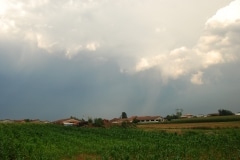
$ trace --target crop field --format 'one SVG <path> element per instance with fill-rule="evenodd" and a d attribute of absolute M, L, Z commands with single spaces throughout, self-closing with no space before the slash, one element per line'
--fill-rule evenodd
<path fill-rule="evenodd" d="M 167 123 L 196 123 L 211 122 L 234 122 L 239 121 L 240 123 L 240 116 L 235 115 L 232 115 L 228 116 L 216 116 L 206 117 L 192 118 L 178 119 L 172 120 L 174 121 L 166 122 Z"/>
<path fill-rule="evenodd" d="M 126 160 L 162 160 L 170 159 L 177 160 L 183 159 L 186 160 L 201 160 L 207 159 L 226 160 L 230 159 L 235 160 L 240 160 L 240 128 L 226 128 L 215 130 L 213 128 L 211 133 L 208 132 L 191 130 L 180 134 L 158 130 L 145 131 L 144 129 L 134 128 L 123 128 L 119 127 L 103 128 L 91 128 L 67 127 L 49 124 L 0 124 L 0 160 L 62 160 L 81 159 Z"/>
<path fill-rule="evenodd" d="M 240 122 L 238 121 L 232 121 L 228 122 L 212 122 L 186 123 L 167 123 L 143 124 L 137 126 L 137 127 L 144 130 L 151 131 L 163 131 L 181 133 L 190 131 L 194 131 L 198 130 L 206 132 L 210 132 L 218 130 L 234 128 L 239 128 L 240 130 Z"/>

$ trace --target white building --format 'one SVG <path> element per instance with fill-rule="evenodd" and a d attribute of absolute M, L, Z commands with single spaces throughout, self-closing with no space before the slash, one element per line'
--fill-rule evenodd
<path fill-rule="evenodd" d="M 138 116 L 140 117 L 136 117 L 136 118 L 139 122 L 140 123 L 151 123 L 162 122 L 165 120 L 160 116 Z"/>

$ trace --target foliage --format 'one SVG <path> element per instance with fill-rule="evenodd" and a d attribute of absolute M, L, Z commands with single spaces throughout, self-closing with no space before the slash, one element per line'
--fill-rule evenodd
<path fill-rule="evenodd" d="M 176 115 L 179 119 L 182 115 L 183 109 L 176 109 Z"/>
<path fill-rule="evenodd" d="M 189 159 L 187 160 L 201 159 L 205 160 L 210 159 L 214 160 L 221 159 L 240 159 L 240 129 L 231 129 L 214 131 L 210 134 L 206 134 L 202 132 L 189 132 L 180 135 L 173 133 L 150 131 L 144 131 L 137 129 L 129 128 L 125 129 L 119 128 L 91 128 L 67 127 L 50 124 L 34 124 L 27 123 L 23 124 L 0 124 L 0 159 L 3 160 L 17 159 L 28 160 L 32 159 L 39 160 L 43 160 L 75 159 L 80 155 L 91 155 L 90 159 L 99 159 L 124 160 L 128 159 L 133 160 L 138 160 L 175 159 Z"/>
<path fill-rule="evenodd" d="M 24 119 L 25 122 L 30 122 L 32 120 L 28 119 Z"/>
<path fill-rule="evenodd" d="M 94 121 L 94 126 L 99 127 L 103 127 L 104 123 L 102 119 L 103 118 L 95 118 Z"/>
<path fill-rule="evenodd" d="M 134 123 L 132 123 L 128 121 L 124 121 L 121 123 L 121 127 L 126 128 L 135 128 L 136 126 L 136 124 Z"/>
<path fill-rule="evenodd" d="M 220 116 L 234 115 L 235 114 L 231 112 L 231 111 L 223 109 L 219 109 L 218 111 Z"/>
<path fill-rule="evenodd" d="M 176 115 L 172 114 L 174 115 L 167 115 L 166 118 L 169 122 L 170 121 L 174 119 L 178 119 L 179 117 L 180 116 Z"/>
<path fill-rule="evenodd" d="M 88 119 L 88 123 L 90 124 L 94 123 L 93 122 L 92 118 L 89 117 Z"/>
<path fill-rule="evenodd" d="M 127 116 L 126 112 L 122 112 L 121 118 L 123 119 L 128 117 Z"/>

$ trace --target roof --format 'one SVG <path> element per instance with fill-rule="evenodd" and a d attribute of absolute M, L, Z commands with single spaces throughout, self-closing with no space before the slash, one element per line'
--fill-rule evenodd
<path fill-rule="evenodd" d="M 128 121 L 128 119 L 126 118 L 123 119 L 119 118 L 113 118 L 113 119 L 109 121 L 112 123 L 122 123 L 124 121 Z"/>
<path fill-rule="evenodd" d="M 52 122 L 57 124 L 70 123 L 78 123 L 82 121 L 72 118 L 68 118 L 66 119 L 62 119 Z"/>
<path fill-rule="evenodd" d="M 195 116 L 191 114 L 185 114 L 180 117 L 182 118 L 189 118 Z"/>
<path fill-rule="evenodd" d="M 162 117 L 160 116 L 137 116 L 136 119 L 139 120 L 154 120 L 159 119 Z"/>
<path fill-rule="evenodd" d="M 145 121 L 149 120 L 148 121 L 159 119 L 163 118 L 160 116 L 130 116 L 132 117 L 122 119 L 120 118 L 114 118 L 111 120 L 109 121 L 112 123 L 121 123 L 125 121 L 127 121 L 131 122 L 135 119 L 142 121 L 140 120 Z"/>

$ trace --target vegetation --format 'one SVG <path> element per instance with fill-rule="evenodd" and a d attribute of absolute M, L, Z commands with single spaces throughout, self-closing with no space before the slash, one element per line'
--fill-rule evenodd
<path fill-rule="evenodd" d="M 195 123 L 210 122 L 223 122 L 236 121 L 240 121 L 240 116 L 235 116 L 235 115 L 233 116 L 218 116 L 206 117 L 196 118 L 192 118 L 176 119 L 172 119 L 171 121 L 163 122 L 164 123 Z"/>
<path fill-rule="evenodd" d="M 89 117 L 88 119 L 88 123 L 90 124 L 94 123 L 93 122 L 92 118 Z"/>
<path fill-rule="evenodd" d="M 231 111 L 223 109 L 219 109 L 218 111 L 220 116 L 234 115 L 235 114 L 231 112 Z"/>
<path fill-rule="evenodd" d="M 102 119 L 103 118 L 95 118 L 94 120 L 94 124 L 92 124 L 96 127 L 103 127 L 104 123 Z"/>
<path fill-rule="evenodd" d="M 94 128 L 66 127 L 58 125 L 44 124 L 36 124 L 27 123 L 23 124 L 0 124 L 0 160 L 21 159 L 26 160 L 35 159 L 50 159 L 56 160 L 63 159 L 74 159 L 77 157 L 86 157 L 84 159 L 125 159 L 148 159 L 152 160 L 161 159 L 215 159 L 240 159 L 240 128 L 233 129 L 213 130 L 211 134 L 202 132 L 198 132 L 190 131 L 183 134 L 168 133 L 161 131 L 144 131 L 139 129 L 133 128 L 111 127 L 113 128 Z"/>
<path fill-rule="evenodd" d="M 126 112 L 122 112 L 121 118 L 124 119 L 124 118 L 128 118 Z"/>
<path fill-rule="evenodd" d="M 167 115 L 166 118 L 168 121 L 172 121 L 172 120 L 180 118 L 178 116 L 173 114 L 174 115 Z"/>

